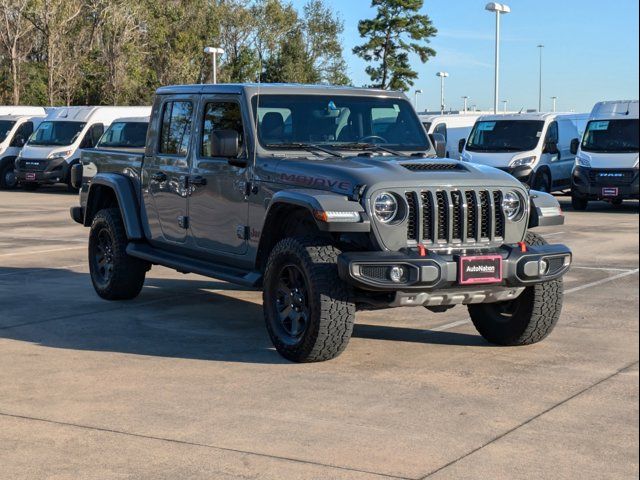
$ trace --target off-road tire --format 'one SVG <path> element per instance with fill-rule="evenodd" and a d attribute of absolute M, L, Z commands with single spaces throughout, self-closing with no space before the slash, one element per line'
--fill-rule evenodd
<path fill-rule="evenodd" d="M 572 194 L 571 198 L 571 202 L 573 210 L 578 211 L 586 211 L 589 203 L 587 199 L 578 196 L 574 194 Z"/>
<path fill-rule="evenodd" d="M 7 182 L 7 178 L 8 174 L 14 170 L 14 162 L 10 160 L 0 165 L 0 190 L 12 190 L 16 188 L 17 184 L 17 180 L 14 173 L 13 177 L 13 182 L 11 183 Z"/>
<path fill-rule="evenodd" d="M 505 346 L 517 346 L 534 344 L 546 338 L 552 331 L 557 323 L 561 313 L 563 300 L 563 279 L 560 279 L 527 287 L 518 298 L 512 301 L 489 304 L 470 305 L 468 309 L 473 323 L 480 334 L 490 343 Z M 539 235 L 530 232 L 526 234 L 525 242 L 530 246 L 543 245 L 548 243 Z M 503 310 L 505 306 L 515 307 L 513 313 L 505 314 Z"/>
<path fill-rule="evenodd" d="M 318 362 L 335 358 L 345 349 L 352 335 L 356 309 L 350 298 L 350 288 L 338 277 L 337 258 L 341 252 L 325 240 L 315 237 L 292 237 L 280 241 L 271 251 L 264 276 L 263 307 L 267 330 L 276 349 L 284 358 L 296 362 Z M 282 326 L 278 316 L 277 289 L 282 271 L 288 265 L 293 265 L 301 272 L 305 282 L 307 291 L 308 319 L 306 328 L 299 338 L 290 336 Z"/>
<path fill-rule="evenodd" d="M 91 279 L 96 293 L 102 298 L 108 300 L 126 300 L 134 298 L 139 294 L 143 286 L 146 274 L 150 265 L 144 261 L 130 256 L 125 252 L 128 241 L 120 212 L 117 208 L 102 209 L 95 215 L 91 227 L 89 238 L 89 246 L 88 250 Z M 112 266 L 111 275 L 107 278 L 100 274 L 100 267 L 96 257 L 99 253 L 100 235 L 104 235 L 110 243 L 110 258 Z"/>

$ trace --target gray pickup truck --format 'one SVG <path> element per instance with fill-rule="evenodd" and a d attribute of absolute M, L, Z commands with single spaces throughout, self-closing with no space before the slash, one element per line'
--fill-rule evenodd
<path fill-rule="evenodd" d="M 467 305 L 474 325 L 484 338 L 497 345 L 525 345 L 540 341 L 550 333 L 560 316 L 563 295 L 562 278 L 571 265 L 571 251 L 563 245 L 551 245 L 528 229 L 564 222 L 558 202 L 550 195 L 531 191 L 515 177 L 492 168 L 439 158 L 425 130 L 404 94 L 366 89 L 290 85 L 193 85 L 160 88 L 156 94 L 144 153 L 87 151 L 72 172 L 73 181 L 80 188 L 80 205 L 71 208 L 72 219 L 90 228 L 88 249 L 91 279 L 98 295 L 111 301 L 136 298 L 152 265 L 160 265 L 261 289 L 266 327 L 277 350 L 286 358 L 298 362 L 323 361 L 340 355 L 351 337 L 356 310 L 414 306 L 441 313 L 456 305 Z M 519 178 L 529 176 L 525 166 Z"/>

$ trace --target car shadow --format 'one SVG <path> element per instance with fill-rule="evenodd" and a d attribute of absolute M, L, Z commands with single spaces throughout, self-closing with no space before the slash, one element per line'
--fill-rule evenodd
<path fill-rule="evenodd" d="M 619 205 L 613 205 L 612 203 L 604 201 L 590 201 L 587 208 L 586 212 L 592 212 L 632 214 L 637 215 L 640 211 L 640 202 L 632 200 L 628 200 Z M 556 197 L 558 200 L 563 211 L 574 211 L 571 204 L 571 197 Z"/>
<path fill-rule="evenodd" d="M 275 351 L 265 328 L 259 292 L 221 282 L 193 279 L 169 279 L 149 278 L 140 296 L 134 300 L 118 302 L 108 302 L 98 298 L 92 289 L 89 274 L 54 268 L 38 269 L 0 268 L 0 304 L 8 306 L 5 320 L 0 319 L 0 338 L 33 343 L 44 347 L 199 360 L 267 364 L 289 363 Z M 355 324 L 354 338 L 459 346 L 489 346 L 480 336 L 382 325 Z M 51 287 L 52 283 L 67 292 L 69 300 L 59 298 L 61 290 Z M 33 312 L 34 316 L 15 312 Z M 56 301 L 64 307 L 55 309 Z M 31 300 L 31 306 L 23 306 Z"/>

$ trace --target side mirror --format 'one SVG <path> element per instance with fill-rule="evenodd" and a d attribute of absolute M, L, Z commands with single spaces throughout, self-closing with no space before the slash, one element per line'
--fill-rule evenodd
<path fill-rule="evenodd" d="M 433 144 L 436 151 L 437 158 L 446 158 L 446 140 L 443 134 L 438 133 L 434 133 L 430 135 Z"/>
<path fill-rule="evenodd" d="M 579 147 L 580 141 L 580 139 L 576 138 L 575 138 L 571 140 L 570 147 L 570 151 L 572 155 L 577 155 Z"/>
<path fill-rule="evenodd" d="M 514 168 L 511 172 L 512 176 L 513 176 L 523 184 L 528 184 L 532 175 L 533 171 L 532 167 L 528 165 L 521 165 Z"/>
<path fill-rule="evenodd" d="M 240 141 L 240 137 L 237 131 L 233 130 L 220 130 L 213 132 L 215 139 L 212 148 L 212 157 L 218 157 L 227 158 L 232 165 L 241 166 L 246 166 L 246 161 L 236 158 L 241 154 Z"/>
<path fill-rule="evenodd" d="M 458 146 L 458 152 L 461 153 L 463 152 L 466 145 L 466 139 L 462 138 L 463 139 L 460 139 Z"/>
<path fill-rule="evenodd" d="M 83 165 L 79 163 L 75 164 L 71 167 L 70 179 L 71 185 L 76 189 L 81 189 L 83 180 Z"/>

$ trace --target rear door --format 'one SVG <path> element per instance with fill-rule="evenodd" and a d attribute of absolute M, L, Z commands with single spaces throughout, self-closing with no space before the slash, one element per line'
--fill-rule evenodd
<path fill-rule="evenodd" d="M 189 202 L 190 234 L 197 249 L 205 253 L 217 254 L 218 253 L 243 255 L 247 249 L 247 240 L 248 204 L 247 200 L 248 168 L 230 165 L 228 158 L 216 157 L 213 151 L 217 140 L 216 132 L 223 130 L 234 130 L 239 134 L 242 150 L 240 159 L 247 160 L 246 138 L 240 98 L 233 95 L 211 95 L 202 97 L 199 109 L 197 129 L 197 144 L 194 150 L 192 170 L 190 174 L 191 184 Z"/>
<path fill-rule="evenodd" d="M 143 177 L 143 200 L 148 220 L 150 241 L 161 244 L 171 244 L 182 243 L 186 240 L 188 225 L 188 189 L 186 183 L 189 172 L 189 156 L 192 146 L 192 133 L 193 119 L 196 106 L 196 97 L 192 95 L 175 95 L 158 99 L 158 118 L 154 118 L 157 135 L 153 136 L 156 144 L 148 146 L 144 162 Z"/>
<path fill-rule="evenodd" d="M 543 147 L 541 164 L 545 164 L 548 165 L 551 172 L 552 180 L 552 192 L 559 181 L 562 181 L 562 171 L 560 163 L 561 156 L 559 151 L 553 151 L 548 148 L 549 145 L 558 145 L 559 136 L 558 131 L 558 125 L 556 121 L 552 121 L 548 126 Z"/>

